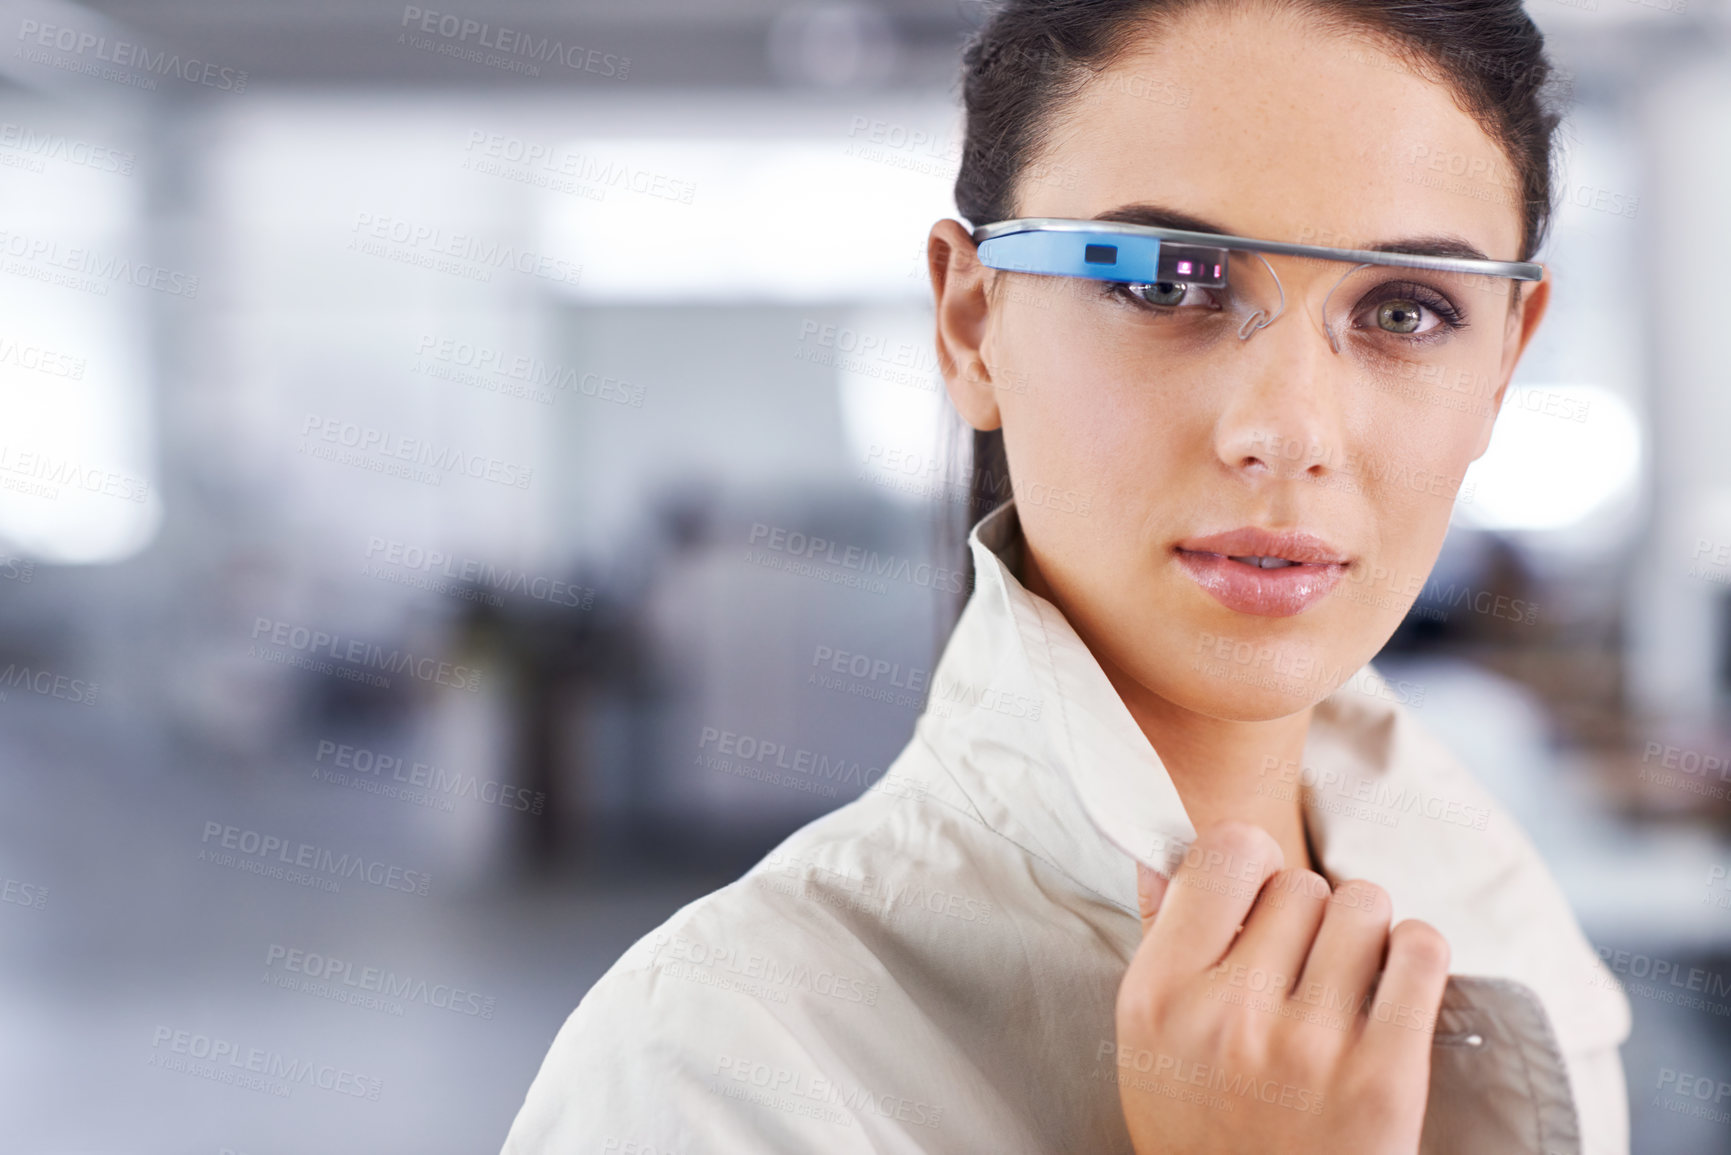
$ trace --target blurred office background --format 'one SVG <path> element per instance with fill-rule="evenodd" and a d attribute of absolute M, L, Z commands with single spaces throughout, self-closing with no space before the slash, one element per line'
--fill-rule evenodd
<path fill-rule="evenodd" d="M 856 794 L 905 744 L 956 600 L 943 528 L 966 489 L 967 463 L 953 458 L 931 346 L 923 235 L 947 214 L 960 141 L 953 81 L 959 43 L 982 14 L 974 0 L 592 0 L 435 4 L 35 0 L 0 10 L 0 1024 L 0 1147 L 17 1152 L 451 1153 L 496 1150 L 557 1026 L 617 953 L 683 903 L 731 879 L 794 827 Z M 1731 266 L 1731 5 L 1721 0 L 1532 0 L 1570 93 L 1561 211 L 1548 249 L 1556 300 L 1487 457 L 1475 468 L 1435 581 L 1379 665 L 1423 690 L 1420 710 L 1528 826 L 1600 948 L 1624 958 L 1637 1025 L 1625 1051 L 1637 1152 L 1731 1148 L 1726 1115 L 1693 1116 L 1664 1071 L 1731 1081 L 1731 912 L 1719 904 L 1731 855 L 1731 388 L 1721 272 Z M 906 559 L 915 578 L 862 589 L 768 567 L 754 550 L 785 532 Z M 860 767 L 827 795 L 727 773 L 704 761 L 723 732 Z M 1666 971 L 1709 975 L 1701 1006 L 1669 1000 Z M 263 1055 L 260 1081 L 208 1078 L 234 1055 Z M 297 1063 L 331 1074 L 289 1085 L 267 1075 Z"/>

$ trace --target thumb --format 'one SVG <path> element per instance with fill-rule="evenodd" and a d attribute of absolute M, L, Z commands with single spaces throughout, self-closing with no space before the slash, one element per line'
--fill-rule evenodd
<path fill-rule="evenodd" d="M 1144 936 L 1150 931 L 1169 884 L 1169 879 L 1139 861 L 1136 865 L 1138 902 Z"/>

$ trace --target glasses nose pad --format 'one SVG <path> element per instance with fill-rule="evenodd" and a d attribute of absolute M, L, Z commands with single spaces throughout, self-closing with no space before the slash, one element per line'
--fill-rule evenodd
<path fill-rule="evenodd" d="M 1371 263 L 1362 263 L 1354 266 L 1346 271 L 1330 290 L 1323 302 L 1323 330 L 1334 353 L 1339 355 L 1340 348 L 1331 318 L 1330 307 L 1333 295 L 1348 278 L 1361 269 L 1372 267 Z"/>
<path fill-rule="evenodd" d="M 1238 336 L 1241 341 L 1246 340 L 1256 331 L 1271 324 L 1283 314 L 1286 306 L 1283 286 L 1273 268 L 1261 253 L 1253 253 L 1267 270 L 1279 294 L 1279 300 L 1273 315 L 1259 307 L 1249 314 L 1238 330 Z"/>

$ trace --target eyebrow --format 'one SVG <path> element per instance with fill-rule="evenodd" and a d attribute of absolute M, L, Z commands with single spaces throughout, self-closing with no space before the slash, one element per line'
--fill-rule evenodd
<path fill-rule="evenodd" d="M 1204 218 L 1154 203 L 1139 202 L 1113 208 L 1096 215 L 1093 219 L 1105 222 L 1117 222 L 1178 229 L 1229 236 L 1234 234 L 1228 229 Z M 1483 260 L 1490 259 L 1484 252 L 1461 237 L 1447 234 L 1430 234 L 1373 243 L 1331 247 L 1347 247 L 1370 251 Z"/>

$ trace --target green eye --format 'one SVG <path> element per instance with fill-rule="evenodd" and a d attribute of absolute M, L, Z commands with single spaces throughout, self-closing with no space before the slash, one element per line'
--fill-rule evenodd
<path fill-rule="evenodd" d="M 1143 300 L 1150 304 L 1164 306 L 1176 306 L 1182 303 L 1189 289 L 1188 284 L 1167 281 L 1134 286 L 1132 291 Z"/>
<path fill-rule="evenodd" d="M 1392 333 L 1408 334 L 1416 331 L 1419 327 L 1422 317 L 1422 308 L 1417 302 L 1403 299 L 1396 299 L 1380 303 L 1377 308 L 1376 318 L 1378 327 Z"/>

